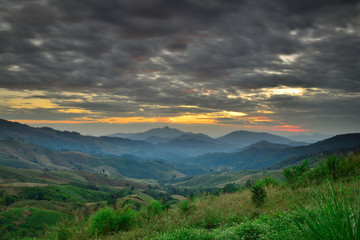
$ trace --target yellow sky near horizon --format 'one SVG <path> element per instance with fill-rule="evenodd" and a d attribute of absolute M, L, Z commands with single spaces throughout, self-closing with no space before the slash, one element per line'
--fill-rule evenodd
<path fill-rule="evenodd" d="M 62 106 L 62 101 L 56 98 L 52 99 L 46 91 L 34 91 L 26 90 L 22 91 L 14 90 L 0 89 L 0 99 L 8 109 L 15 112 L 28 111 L 34 111 L 38 109 L 42 109 L 42 111 L 52 111 L 64 115 L 68 114 L 68 118 L 58 120 L 42 118 L 37 119 L 29 118 L 25 115 L 20 118 L 7 119 L 26 124 L 60 124 L 99 123 L 119 124 L 136 123 L 161 123 L 194 124 L 233 125 L 259 130 L 265 130 L 289 132 L 301 132 L 310 131 L 309 129 L 305 129 L 301 126 L 292 125 L 291 123 L 284 123 L 274 117 L 275 112 L 266 105 L 260 106 L 258 110 L 253 113 L 248 113 L 240 111 L 230 111 L 226 110 L 218 111 L 214 109 L 208 109 L 200 113 L 196 112 L 191 112 L 191 109 L 201 109 L 196 105 L 179 105 L 139 104 L 139 110 L 140 114 L 134 112 L 133 116 L 107 116 L 106 112 L 99 110 L 91 110 L 83 108 L 72 107 L 65 104 Z M 267 98 L 276 95 L 282 95 L 303 96 L 307 89 L 299 88 L 294 88 L 280 87 L 278 88 L 268 88 L 260 91 L 261 95 L 253 92 L 239 92 L 237 96 L 232 95 L 228 95 L 229 98 L 240 98 L 249 99 L 262 97 Z M 97 98 L 97 94 L 76 93 L 61 93 L 70 98 L 63 101 L 82 102 L 90 102 Z M 152 110 L 176 108 L 182 110 L 177 113 L 170 113 L 166 115 L 163 113 L 158 116 L 146 115 L 146 107 Z M 209 94 L 209 91 L 194 91 L 189 92 L 189 94 L 197 93 L 198 94 Z M 72 96 L 82 96 L 81 100 Z M 107 101 L 106 97 L 102 96 L 101 99 Z M 229 123 L 224 123 L 227 119 Z M 210 92 L 215 94 L 215 91 Z"/>

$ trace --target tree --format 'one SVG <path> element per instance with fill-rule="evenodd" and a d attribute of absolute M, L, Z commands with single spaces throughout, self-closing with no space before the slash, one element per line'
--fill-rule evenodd
<path fill-rule="evenodd" d="M 16 200 L 16 196 L 7 194 L 1 198 L 0 201 L 0 205 L 3 205 L 8 206 L 15 202 Z"/>
<path fill-rule="evenodd" d="M 264 187 L 260 182 L 257 182 L 251 186 L 250 190 L 252 194 L 251 198 L 253 202 L 256 207 L 261 207 L 264 203 L 267 196 L 267 195 L 266 191 Z"/>

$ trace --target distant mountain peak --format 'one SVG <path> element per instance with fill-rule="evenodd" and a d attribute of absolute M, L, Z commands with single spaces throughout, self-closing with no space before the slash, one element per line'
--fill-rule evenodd
<path fill-rule="evenodd" d="M 253 132 L 249 131 L 239 130 L 240 131 L 235 131 L 228 134 L 222 137 L 221 137 L 217 139 L 223 142 L 241 147 L 249 146 L 250 145 L 258 142 L 264 140 L 271 143 L 286 144 L 291 144 L 293 141 L 284 137 L 279 136 L 264 132 Z"/>
<path fill-rule="evenodd" d="M 152 137 L 161 138 L 175 138 L 180 136 L 184 134 L 184 132 L 179 130 L 175 128 L 171 128 L 168 126 L 163 126 L 165 127 L 155 128 L 142 132 L 129 134 L 119 133 L 113 134 L 109 136 L 118 137 L 124 137 L 135 140 L 145 140 Z"/>
<path fill-rule="evenodd" d="M 265 149 L 269 148 L 274 149 L 281 149 L 291 147 L 290 145 L 284 144 L 274 143 L 264 140 L 262 140 L 258 142 L 251 145 L 245 148 L 247 149 L 256 148 L 261 149 Z"/>

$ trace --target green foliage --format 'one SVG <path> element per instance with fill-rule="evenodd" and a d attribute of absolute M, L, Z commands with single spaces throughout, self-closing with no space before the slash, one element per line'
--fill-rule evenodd
<path fill-rule="evenodd" d="M 238 180 L 246 176 L 251 175 L 255 175 L 261 173 L 261 170 L 246 170 L 242 171 L 230 172 L 225 172 L 218 174 L 213 174 L 201 175 L 181 182 L 175 185 L 190 188 L 195 188 L 204 187 L 208 188 L 216 186 L 222 184 L 226 184 L 230 182 L 230 183 Z"/>
<path fill-rule="evenodd" d="M 222 188 L 221 192 L 226 193 L 232 193 L 237 191 L 240 189 L 235 185 L 237 184 L 232 183 L 228 183 L 230 184 L 225 185 L 223 189 Z"/>
<path fill-rule="evenodd" d="M 69 185 L 72 186 L 85 189 L 92 190 L 96 190 L 94 191 L 100 190 L 99 187 L 98 187 L 94 184 L 87 183 L 85 184 L 86 183 L 76 182 L 70 182 Z"/>
<path fill-rule="evenodd" d="M 53 211 L 34 208 L 13 208 L 0 213 L 0 239 L 14 239 L 26 237 L 34 237 L 38 235 L 40 230 L 41 232 L 44 228 L 44 224 L 48 225 L 52 225 L 59 221 L 63 218 L 68 216 L 65 214 L 59 212 Z"/>
<path fill-rule="evenodd" d="M 91 239 L 91 236 L 88 229 L 88 223 L 89 222 L 85 221 L 84 215 L 79 212 L 81 211 L 76 211 L 72 218 L 63 218 L 62 221 L 57 222 L 57 224 L 52 226 L 50 226 L 45 230 L 44 235 L 40 238 L 43 239 L 47 239 L 45 240 L 52 239 L 56 240 L 83 239 Z"/>
<path fill-rule="evenodd" d="M 30 187 L 24 188 L 19 192 L 18 197 L 27 200 L 40 200 L 57 201 L 61 201 L 65 202 L 67 201 L 67 197 L 56 188 L 51 186 L 47 186 L 49 187 Z"/>
<path fill-rule="evenodd" d="M 309 175 L 309 178 L 319 180 L 323 179 L 328 178 L 335 180 L 339 178 L 352 176 L 356 176 L 359 172 L 360 162 L 360 156 L 358 153 L 357 155 L 351 152 L 346 157 L 340 156 L 335 156 L 337 155 L 327 157 L 321 160 L 319 165 L 314 169 L 313 173 Z"/>
<path fill-rule="evenodd" d="M 129 208 L 123 208 L 118 214 L 114 209 L 107 207 L 108 208 L 101 209 L 90 217 L 89 221 L 90 233 L 97 235 L 102 235 L 120 231 L 123 230 L 127 230 L 132 224 L 135 216 L 135 212 Z"/>
<path fill-rule="evenodd" d="M 261 184 L 264 186 L 270 186 L 270 185 L 274 186 L 278 186 L 279 184 L 279 183 L 276 179 L 272 177 L 266 176 L 266 177 L 260 180 Z"/>
<path fill-rule="evenodd" d="M 35 210 L 33 209 L 31 214 L 27 220 L 27 223 L 28 227 L 40 230 L 44 228 L 44 224 L 49 225 L 53 225 L 57 223 L 60 219 L 66 216 L 62 213 L 55 211 L 46 210 L 40 209 Z"/>
<path fill-rule="evenodd" d="M 1 198 L 0 199 L 0 205 L 8 206 L 15 202 L 16 202 L 17 199 L 16 196 L 8 194 L 6 194 Z"/>
<path fill-rule="evenodd" d="M 262 183 L 263 182 L 254 182 L 256 183 L 252 185 L 250 189 L 252 196 L 251 194 L 251 199 L 254 204 L 257 207 L 261 207 L 265 202 L 265 198 L 266 200 L 267 195 L 266 191 Z"/>
<path fill-rule="evenodd" d="M 210 230 L 202 228 L 180 228 L 166 232 L 152 239 L 162 240 L 189 239 L 224 240 L 280 240 L 278 239 L 286 240 L 303 239 L 303 237 L 293 222 L 293 216 L 288 213 L 281 213 L 273 216 L 266 215 L 262 215 L 255 219 L 243 219 L 241 223 L 230 225 L 225 225 Z"/>
<path fill-rule="evenodd" d="M 321 193 L 313 190 L 311 198 L 313 208 L 308 208 L 300 203 L 295 206 L 295 210 L 299 216 L 303 218 L 303 221 L 297 219 L 297 225 L 307 238 L 308 239 L 321 240 L 325 239 L 330 240 L 336 240 L 340 239 L 347 240 L 360 240 L 360 198 L 358 194 L 355 206 L 352 206 L 345 196 L 341 195 L 335 191 L 333 183 L 330 183 L 330 188 L 328 192 Z"/>
<path fill-rule="evenodd" d="M 351 151 L 346 157 L 334 155 L 325 157 L 320 160 L 319 164 L 312 169 L 307 168 L 307 162 L 306 160 L 299 166 L 284 169 L 283 174 L 289 186 L 296 188 L 300 186 L 304 186 L 316 183 L 319 184 L 323 182 L 327 179 L 333 180 L 337 180 L 343 178 L 355 177 L 359 175 L 360 171 L 360 154 L 355 154 Z"/>
<path fill-rule="evenodd" d="M 159 240 L 180 240 L 178 239 L 185 240 L 210 240 L 214 239 L 209 232 L 203 229 L 189 228 L 184 228 L 182 229 L 178 229 L 172 232 L 167 233 L 163 234 L 156 239 Z"/>
<path fill-rule="evenodd" d="M 125 198 L 115 204 L 122 211 L 117 211 L 111 208 L 105 208 L 93 214 L 87 219 L 88 210 L 82 213 L 82 220 L 66 219 L 60 223 L 49 227 L 45 234 L 44 239 L 128 239 L 157 239 L 180 239 L 249 240 L 253 239 L 262 240 L 336 239 L 324 235 L 318 238 L 314 237 L 313 229 L 327 229 L 322 225 L 329 225 L 333 231 L 338 231 L 345 236 L 351 230 L 354 234 L 346 238 L 340 238 L 336 235 L 337 239 L 354 239 L 359 240 L 357 226 L 359 226 L 359 200 L 354 204 L 354 196 L 359 195 L 359 189 L 349 185 L 358 178 L 359 155 L 352 154 L 345 158 L 341 157 L 333 158 L 328 163 L 328 157 L 313 169 L 308 169 L 306 160 L 299 167 L 290 168 L 290 179 L 294 179 L 293 186 L 301 186 L 305 188 L 288 188 L 284 185 L 277 182 L 274 178 L 266 177 L 261 180 L 253 182 L 250 191 L 236 191 L 231 194 L 221 194 L 217 196 L 210 194 L 203 194 L 193 201 L 188 199 L 169 209 L 161 202 L 153 201 L 147 206 L 137 210 L 129 210 L 129 201 L 136 201 L 137 198 Z M 56 202 L 60 206 L 76 204 L 70 201 L 82 199 L 101 199 L 113 202 L 118 197 L 122 197 L 122 192 L 117 193 L 114 189 L 110 190 L 103 187 L 84 184 L 66 184 L 54 187 L 62 194 L 67 197 L 67 202 Z M 4 232 L 2 226 L 9 225 L 5 230 L 13 233 L 7 235 L 7 240 L 16 236 L 35 236 L 35 230 L 42 224 L 36 218 L 41 218 L 42 214 L 34 214 L 31 221 L 29 212 L 23 210 L 12 212 L 11 217 L 7 214 L 0 216 L 0 233 Z M 334 191 L 320 194 L 318 189 L 312 196 L 310 201 L 306 194 L 309 190 L 306 185 L 312 182 L 314 188 L 323 189 L 324 180 L 329 176 L 344 185 L 344 189 Z M 290 209 L 294 201 L 299 201 L 303 204 L 294 209 Z M 337 202 L 344 204 L 328 204 L 335 194 Z M 44 217 L 51 218 L 51 213 L 44 213 Z M 250 178 L 257 179 L 255 175 L 245 178 L 243 182 Z M 231 191 L 233 184 L 224 187 Z M 9 207 L 20 206 L 19 201 Z M 37 201 L 48 204 L 55 202 L 49 201 Z M 263 208 L 257 210 L 252 203 Z M 324 233 L 330 232 L 329 227 Z M 259 173 L 259 178 L 265 174 Z M 95 186 L 100 190 L 94 191 Z M 311 227 L 310 219 L 314 222 Z M 102 192 L 98 196 L 95 192 Z M 331 216 L 331 212 L 338 212 Z M 339 193 L 343 196 L 350 198 L 340 197 Z M 22 219 L 26 215 L 26 221 Z M 33 228 L 25 228 L 26 225 Z"/>
<path fill-rule="evenodd" d="M 153 189 L 147 189 L 143 191 L 143 193 L 148 195 L 154 198 L 155 199 L 159 199 L 162 195 L 163 193 L 161 191 Z"/>
<path fill-rule="evenodd" d="M 239 239 L 253 240 L 257 240 L 260 239 L 261 234 L 265 231 L 263 230 L 264 226 L 260 224 L 258 224 L 254 222 L 249 221 L 240 225 L 236 230 L 236 235 L 242 238 Z"/>
<path fill-rule="evenodd" d="M 150 203 L 147 208 L 147 212 L 148 216 L 153 216 L 158 215 L 163 212 L 164 212 L 165 208 L 166 207 L 159 202 L 157 201 L 153 201 L 151 202 Z"/>
<path fill-rule="evenodd" d="M 213 229 L 218 227 L 223 223 L 224 219 L 222 215 L 217 212 L 212 210 L 206 207 L 204 217 L 197 223 L 193 225 L 207 229 Z"/>
<path fill-rule="evenodd" d="M 309 169 L 308 164 L 307 166 L 308 160 L 309 159 L 305 159 L 305 160 L 301 162 L 300 166 L 297 166 L 286 168 L 283 169 L 283 174 L 288 184 L 294 187 L 296 183 L 297 183 L 302 180 L 301 179 L 304 173 L 308 171 Z"/>
<path fill-rule="evenodd" d="M 179 207 L 182 213 L 185 214 L 191 210 L 196 208 L 195 207 L 193 203 L 190 199 L 187 199 L 179 203 Z"/>

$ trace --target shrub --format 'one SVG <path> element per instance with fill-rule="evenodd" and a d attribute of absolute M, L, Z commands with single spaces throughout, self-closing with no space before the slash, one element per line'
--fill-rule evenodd
<path fill-rule="evenodd" d="M 179 207 L 182 213 L 184 214 L 191 210 L 192 209 L 196 208 L 195 207 L 191 201 L 191 200 L 186 199 L 186 200 L 183 201 L 179 203 Z"/>
<path fill-rule="evenodd" d="M 214 239 L 208 231 L 203 229 L 189 228 L 185 228 L 181 229 L 178 229 L 172 232 L 165 233 L 158 237 L 157 240 L 177 240 L 181 239 L 186 240 L 210 240 Z"/>
<path fill-rule="evenodd" d="M 267 176 L 268 177 L 263 178 L 260 182 L 264 185 L 262 186 L 270 186 L 268 185 L 278 186 L 279 184 L 279 183 L 275 178 Z"/>
<path fill-rule="evenodd" d="M 340 239 L 345 240 L 360 240 L 360 197 L 358 197 L 357 202 L 353 208 L 345 196 L 340 195 L 335 192 L 333 183 L 330 183 L 330 188 L 328 193 L 321 193 L 314 191 L 312 192 L 311 201 L 314 208 L 307 208 L 300 203 L 295 206 L 295 211 L 301 218 L 295 218 L 297 225 L 307 238 L 308 239 L 321 240 L 325 239 L 330 240 L 336 240 Z M 303 221 L 301 221 L 302 217 Z"/>
<path fill-rule="evenodd" d="M 134 217 L 134 211 L 129 208 L 123 208 L 118 214 L 114 209 L 107 207 L 108 208 L 101 209 L 96 213 L 90 217 L 89 221 L 90 225 L 90 231 L 92 234 L 101 235 L 120 231 L 121 230 L 127 230 L 131 225 L 133 221 Z"/>
<path fill-rule="evenodd" d="M 262 225 L 249 221 L 240 225 L 235 231 L 236 235 L 239 236 L 239 239 L 250 240 L 256 240 L 261 239 L 261 235 L 262 235 L 264 231 Z"/>
<path fill-rule="evenodd" d="M 323 171 L 323 176 L 327 176 L 335 180 L 341 177 L 351 176 L 352 175 L 356 175 L 356 170 L 358 169 L 359 165 L 359 161 L 354 154 L 355 153 L 350 152 L 346 158 L 339 156 L 335 156 L 337 155 L 327 157 L 320 165 L 321 166 L 317 167 Z"/>
<path fill-rule="evenodd" d="M 289 184 L 293 187 L 297 187 L 301 181 L 302 179 L 303 174 L 309 170 L 310 169 L 307 164 L 308 164 L 308 159 L 305 159 L 305 160 L 301 162 L 300 166 L 297 166 L 286 168 L 283 169 L 283 174 L 288 184 Z"/>
<path fill-rule="evenodd" d="M 165 208 L 166 207 L 159 202 L 157 201 L 153 201 L 148 205 L 147 210 L 148 216 L 153 216 L 158 215 L 163 212 L 164 212 Z"/>
<path fill-rule="evenodd" d="M 353 176 L 359 176 L 360 159 L 360 155 L 350 152 L 347 157 L 332 155 L 334 156 L 328 156 L 325 158 L 321 159 L 319 164 L 313 169 L 305 174 L 305 177 L 310 180 L 318 182 L 322 182 L 326 179 L 334 180 L 338 180 L 340 178 L 345 178 Z"/>
<path fill-rule="evenodd" d="M 329 176 L 335 179 L 341 176 L 342 170 L 346 170 L 341 168 L 342 163 L 345 162 L 345 159 L 337 156 L 330 156 L 329 158 L 328 156 L 326 163 L 327 169 Z"/>
<path fill-rule="evenodd" d="M 252 195 L 251 196 L 252 201 L 255 205 L 257 207 L 261 207 L 264 203 L 267 196 L 266 190 L 264 188 L 263 184 L 260 182 L 256 182 L 255 185 L 254 183 L 250 189 Z"/>
<path fill-rule="evenodd" d="M 39 200 L 58 201 L 62 201 L 66 202 L 67 201 L 67 197 L 62 193 L 58 189 L 51 186 L 46 186 L 48 187 L 32 187 L 24 188 L 19 192 L 18 197 L 21 198 L 28 200 Z"/>
<path fill-rule="evenodd" d="M 206 229 L 213 229 L 219 226 L 223 223 L 224 217 L 218 212 L 208 208 L 206 208 L 205 211 L 202 221 L 199 222 L 198 225 L 199 226 Z"/>
<path fill-rule="evenodd" d="M 0 201 L 0 205 L 8 206 L 15 202 L 17 200 L 15 196 L 13 195 L 6 194 L 6 195 L 1 198 Z"/>
<path fill-rule="evenodd" d="M 77 210 L 72 218 L 68 217 L 62 218 L 63 219 L 55 224 L 57 225 L 49 226 L 45 226 L 44 235 L 39 239 L 69 240 L 72 239 L 76 240 L 79 239 L 91 239 L 90 233 L 88 230 L 88 222 L 84 220 L 85 216 L 81 210 Z"/>
<path fill-rule="evenodd" d="M 232 183 L 228 183 L 230 184 L 225 185 L 223 189 L 220 191 L 223 193 L 233 193 L 239 190 L 239 188 L 235 185 L 237 184 Z"/>

